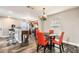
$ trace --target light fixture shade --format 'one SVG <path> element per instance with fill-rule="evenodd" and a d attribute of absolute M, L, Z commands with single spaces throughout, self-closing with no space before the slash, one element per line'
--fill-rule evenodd
<path fill-rule="evenodd" d="M 40 19 L 44 21 L 47 20 L 47 16 L 46 15 L 42 15 L 41 17 L 40 15 Z"/>
<path fill-rule="evenodd" d="M 45 8 L 43 8 L 43 15 L 41 16 L 40 17 L 41 20 L 43 21 L 47 20 L 47 17 L 45 13 Z"/>

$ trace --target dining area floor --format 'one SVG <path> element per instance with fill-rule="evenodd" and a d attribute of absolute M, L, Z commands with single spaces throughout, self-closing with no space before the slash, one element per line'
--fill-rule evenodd
<path fill-rule="evenodd" d="M 36 43 L 35 38 L 31 37 L 33 38 L 30 38 L 30 41 L 33 41 L 29 43 L 29 45 L 22 47 L 21 47 L 19 43 L 17 43 L 13 45 L 7 45 L 8 43 L 9 42 L 4 39 L 1 40 L 0 38 L 0 53 L 37 53 L 37 46 Z M 61 53 L 79 53 L 79 47 L 68 44 L 64 43 L 64 52 Z M 46 47 L 46 52 L 44 53 L 60 53 L 60 51 L 58 47 L 56 46 L 54 49 L 52 46 L 52 52 L 49 52 L 51 51 L 47 48 Z M 38 50 L 40 51 L 38 53 L 43 53 L 44 49 L 42 48 Z"/>

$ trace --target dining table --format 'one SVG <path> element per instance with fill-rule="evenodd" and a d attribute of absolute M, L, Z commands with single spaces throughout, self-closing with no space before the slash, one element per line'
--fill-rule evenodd
<path fill-rule="evenodd" d="M 44 35 L 48 42 L 50 53 L 52 52 L 52 48 L 53 44 L 52 39 L 53 41 L 56 37 L 57 39 L 59 35 L 55 33 L 55 34 L 44 33 Z"/>

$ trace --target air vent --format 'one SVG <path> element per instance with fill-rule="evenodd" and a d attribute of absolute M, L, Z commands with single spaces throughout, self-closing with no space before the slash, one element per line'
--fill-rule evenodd
<path fill-rule="evenodd" d="M 25 6 L 30 9 L 35 9 L 31 6 Z"/>

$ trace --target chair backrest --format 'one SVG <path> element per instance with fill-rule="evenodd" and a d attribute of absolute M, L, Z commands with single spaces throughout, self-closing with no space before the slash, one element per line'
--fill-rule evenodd
<path fill-rule="evenodd" d="M 61 35 L 59 37 L 59 42 L 62 43 L 64 34 L 64 32 L 61 32 Z"/>
<path fill-rule="evenodd" d="M 37 40 L 39 45 L 45 45 L 46 41 L 44 40 L 46 40 L 44 36 L 44 33 L 40 32 L 37 32 L 36 34 Z"/>
<path fill-rule="evenodd" d="M 40 30 L 36 30 L 36 39 L 38 39 L 39 31 Z"/>
<path fill-rule="evenodd" d="M 49 30 L 49 34 L 54 34 L 54 30 Z"/>

